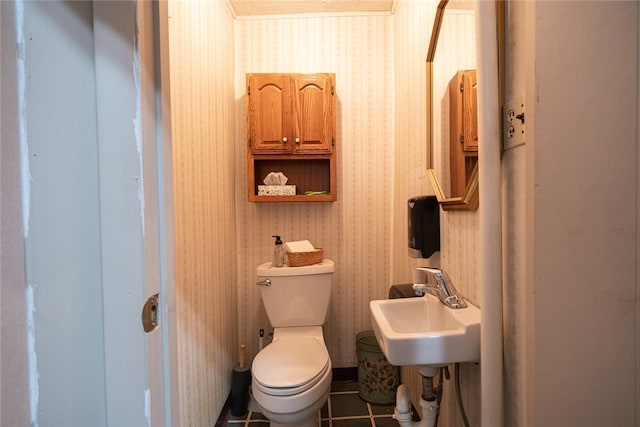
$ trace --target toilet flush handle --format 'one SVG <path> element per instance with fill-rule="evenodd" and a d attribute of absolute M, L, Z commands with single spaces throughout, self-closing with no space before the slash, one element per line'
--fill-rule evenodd
<path fill-rule="evenodd" d="M 271 286 L 271 282 L 270 279 L 265 279 L 265 280 L 257 282 L 256 285 L 260 286 L 264 286 L 268 287 Z"/>

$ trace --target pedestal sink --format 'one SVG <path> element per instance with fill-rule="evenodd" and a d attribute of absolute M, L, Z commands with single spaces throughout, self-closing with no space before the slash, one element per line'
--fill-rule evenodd
<path fill-rule="evenodd" d="M 471 304 L 465 308 L 453 309 L 444 305 L 434 296 L 428 294 L 423 297 L 385 300 L 376 300 L 369 302 L 374 332 L 380 347 L 390 363 L 397 366 L 414 366 L 427 369 L 458 362 L 478 361 L 480 357 L 480 310 Z"/>

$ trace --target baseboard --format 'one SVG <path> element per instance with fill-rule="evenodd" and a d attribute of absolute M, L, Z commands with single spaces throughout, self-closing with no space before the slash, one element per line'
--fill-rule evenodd
<path fill-rule="evenodd" d="M 332 381 L 357 381 L 358 377 L 357 367 L 348 367 L 344 368 L 332 368 Z"/>
<path fill-rule="evenodd" d="M 231 393 L 230 393 L 227 398 L 224 404 L 218 419 L 216 422 L 214 427 L 225 427 L 227 424 L 230 418 L 231 412 Z"/>

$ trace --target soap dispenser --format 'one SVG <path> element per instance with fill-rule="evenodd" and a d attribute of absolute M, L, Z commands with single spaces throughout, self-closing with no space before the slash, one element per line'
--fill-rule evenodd
<path fill-rule="evenodd" d="M 273 265 L 276 267 L 283 267 L 284 263 L 284 252 L 283 243 L 280 236 L 279 235 L 275 235 L 271 237 L 275 237 L 274 256 Z"/>

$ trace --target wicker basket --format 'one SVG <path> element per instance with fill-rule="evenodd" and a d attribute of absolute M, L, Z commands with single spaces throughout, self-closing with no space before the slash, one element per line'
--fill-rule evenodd
<path fill-rule="evenodd" d="M 288 258 L 289 266 L 293 267 L 297 267 L 311 265 L 321 263 L 323 259 L 323 252 L 324 252 L 322 248 L 315 248 L 314 251 L 308 252 L 286 252 Z"/>

